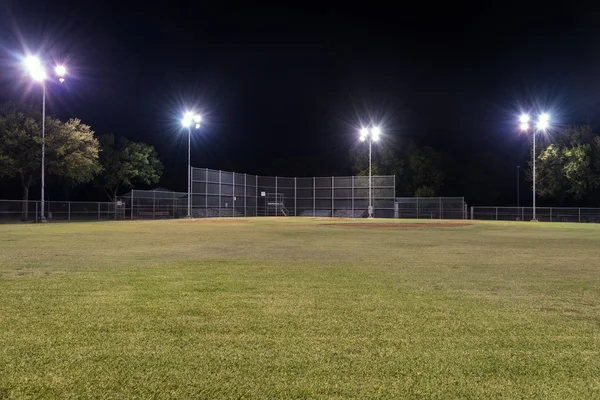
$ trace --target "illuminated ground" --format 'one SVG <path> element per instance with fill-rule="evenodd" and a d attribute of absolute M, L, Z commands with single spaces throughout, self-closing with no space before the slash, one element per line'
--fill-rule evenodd
<path fill-rule="evenodd" d="M 477 223 L 467 226 L 403 226 L 363 226 L 367 221 L 280 219 L 82 223 L 35 225 L 0 225 L 0 398 L 182 398 L 205 399 L 230 398 L 391 398 L 395 399 L 506 398 L 575 399 L 600 398 L 600 226 L 583 224 Z M 391 225 L 406 221 L 374 221 Z"/>

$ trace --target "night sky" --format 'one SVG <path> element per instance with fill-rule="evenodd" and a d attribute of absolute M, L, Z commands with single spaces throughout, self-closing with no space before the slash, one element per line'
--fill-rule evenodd
<path fill-rule="evenodd" d="M 1 59 L 0 100 L 25 99 L 37 105 L 42 93 L 21 77 L 18 58 L 26 51 L 67 61 L 71 75 L 65 85 L 48 88 L 48 111 L 61 118 L 79 117 L 99 134 L 112 133 L 155 145 L 166 168 L 159 186 L 185 191 L 186 141 L 179 124 L 180 114 L 188 106 L 203 114 L 206 122 L 193 138 L 192 159 L 193 166 L 281 176 L 350 175 L 349 149 L 357 145 L 357 131 L 362 120 L 380 123 L 388 142 L 400 147 L 412 140 L 444 153 L 448 177 L 441 194 L 465 196 L 470 204 L 515 204 L 516 165 L 526 165 L 531 139 L 518 133 L 516 120 L 521 110 L 548 110 L 557 124 L 600 123 L 600 15 L 597 7 L 565 2 L 558 8 L 503 4 L 503 8 L 468 5 L 439 6 L 427 1 L 420 9 L 411 4 L 388 8 L 367 2 L 356 8 L 337 6 L 290 7 L 240 6 L 218 2 L 147 2 L 129 6 L 109 1 L 0 1 L 0 52 Z M 522 181 L 522 197 L 525 202 L 529 183 Z M 13 189 L 3 183 L 7 195 Z"/>

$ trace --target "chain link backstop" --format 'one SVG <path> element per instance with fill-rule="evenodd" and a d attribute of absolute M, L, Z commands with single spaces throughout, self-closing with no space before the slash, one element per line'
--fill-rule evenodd
<path fill-rule="evenodd" d="M 365 176 L 335 177 L 270 177 L 199 168 L 192 168 L 192 217 L 243 216 L 309 216 L 332 217 L 366 217 L 369 203 L 369 179 Z M 375 217 L 386 218 L 394 218 L 395 176 L 372 176 L 372 195 Z"/>

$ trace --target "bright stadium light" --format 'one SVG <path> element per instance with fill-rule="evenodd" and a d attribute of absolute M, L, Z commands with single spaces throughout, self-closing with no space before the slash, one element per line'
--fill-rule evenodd
<path fill-rule="evenodd" d="M 532 139 L 533 143 L 532 160 L 533 183 L 532 192 L 533 202 L 532 215 L 533 213 L 532 221 L 537 221 L 536 210 L 536 136 L 537 132 L 545 132 L 549 129 L 550 125 L 550 115 L 547 113 L 541 113 L 539 116 L 534 129 L 532 129 Z M 530 118 L 528 114 L 522 114 L 519 119 L 521 131 L 527 132 L 531 129 L 529 124 Z"/>
<path fill-rule="evenodd" d="M 41 62 L 38 57 L 33 56 L 29 56 L 24 59 L 24 64 L 27 71 L 30 75 L 33 80 L 39 82 L 43 82 L 46 78 L 46 73 L 44 68 Z"/>
<path fill-rule="evenodd" d="M 378 127 L 374 127 L 371 129 L 371 133 L 373 137 L 373 140 L 377 141 L 379 139 L 381 132 L 380 128 Z"/>
<path fill-rule="evenodd" d="M 27 73 L 29 74 L 33 81 L 40 82 L 43 91 L 42 100 L 42 144 L 41 167 L 41 185 L 40 218 L 40 222 L 46 222 L 45 213 L 45 132 L 45 108 L 46 86 L 45 82 L 48 78 L 43 62 L 38 57 L 30 55 L 23 59 L 23 64 Z M 61 65 L 55 67 L 55 71 L 59 82 L 63 83 L 66 72 L 66 68 Z"/>
<path fill-rule="evenodd" d="M 199 129 L 202 119 L 201 115 L 195 113 L 191 111 L 187 111 L 183 116 L 181 122 L 183 127 L 187 128 L 188 132 L 188 179 L 187 212 L 187 218 L 191 218 L 192 215 L 191 210 L 191 127 L 192 123 L 195 123 L 195 129 Z"/>
<path fill-rule="evenodd" d="M 372 142 L 379 139 L 381 134 L 381 130 L 379 126 L 375 126 L 370 128 L 364 127 L 360 129 L 359 133 L 359 137 L 360 141 L 364 141 L 368 139 L 369 147 L 369 197 L 368 214 L 368 218 L 373 218 L 372 193 Z"/>
<path fill-rule="evenodd" d="M 62 65 L 57 65 L 55 68 L 55 72 L 59 77 L 63 77 L 65 76 L 67 71 L 66 72 L 66 67 Z"/>

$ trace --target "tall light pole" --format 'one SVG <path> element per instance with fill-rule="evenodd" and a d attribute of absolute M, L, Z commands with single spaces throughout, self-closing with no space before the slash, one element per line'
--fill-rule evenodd
<path fill-rule="evenodd" d="M 192 187 L 191 168 L 191 126 L 194 125 L 196 130 L 200 128 L 200 123 L 202 120 L 201 116 L 190 111 L 189 111 L 184 114 L 181 122 L 182 122 L 183 127 L 186 127 L 188 131 L 188 185 L 187 202 L 187 214 L 186 218 L 192 218 L 191 205 L 191 191 Z"/>
<path fill-rule="evenodd" d="M 516 180 L 517 188 L 517 208 L 521 207 L 520 206 L 520 166 L 517 166 L 517 182 Z"/>
<path fill-rule="evenodd" d="M 360 131 L 360 140 L 363 141 L 368 140 L 369 148 L 369 197 L 368 214 L 368 218 L 373 218 L 372 191 L 372 142 L 378 140 L 380 136 L 381 132 L 380 128 L 376 126 L 369 128 L 364 127 Z"/>
<path fill-rule="evenodd" d="M 532 221 L 535 222 L 537 221 L 536 212 L 536 134 L 539 132 L 546 132 L 549 127 L 550 117 L 548 113 L 543 113 L 538 116 L 538 120 L 531 130 L 532 130 L 533 142 L 532 156 L 533 178 L 533 189 L 532 193 L 533 203 L 533 216 Z M 525 132 L 528 132 L 530 128 L 529 124 L 530 118 L 528 114 L 522 114 L 519 120 L 520 122 L 520 129 Z"/>
<path fill-rule="evenodd" d="M 27 56 L 24 61 L 25 68 L 33 80 L 40 83 L 42 87 L 42 144 L 41 167 L 41 209 L 40 222 L 46 222 L 45 213 L 45 109 L 46 87 L 45 81 L 47 77 L 43 64 L 36 56 Z M 67 71 L 63 65 L 57 65 L 54 70 L 57 77 L 60 83 L 64 82 Z"/>

